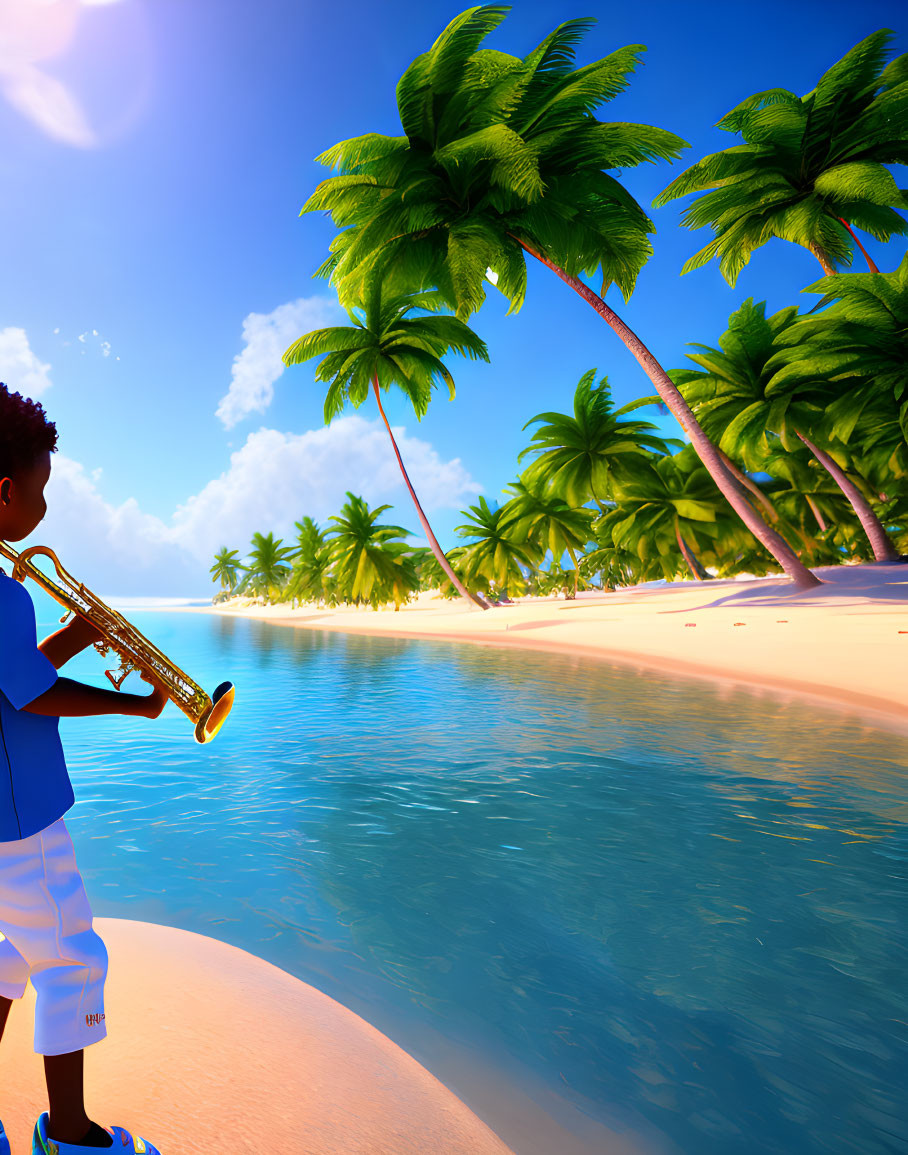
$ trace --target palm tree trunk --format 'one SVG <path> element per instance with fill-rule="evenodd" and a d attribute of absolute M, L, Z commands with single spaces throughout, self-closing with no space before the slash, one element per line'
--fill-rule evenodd
<path fill-rule="evenodd" d="M 826 532 L 827 526 L 821 512 L 815 502 L 809 494 L 805 493 L 804 496 L 811 510 L 821 532 Z"/>
<path fill-rule="evenodd" d="M 778 513 L 767 496 L 760 488 L 757 483 L 739 468 L 721 449 L 717 447 L 718 453 L 731 474 L 743 486 L 761 503 L 773 520 L 778 520 Z"/>
<path fill-rule="evenodd" d="M 845 227 L 862 253 L 867 263 L 869 271 L 878 275 L 879 270 L 873 261 L 847 221 L 842 218 L 838 218 Z"/>
<path fill-rule="evenodd" d="M 812 242 L 809 247 L 817 258 L 826 275 L 834 275 L 835 271 L 825 250 L 816 242 Z"/>
<path fill-rule="evenodd" d="M 798 587 L 809 588 L 821 584 L 782 537 L 768 526 L 741 493 L 736 482 L 723 463 L 716 448 L 706 436 L 683 396 L 644 344 L 592 289 L 579 279 L 567 273 L 515 235 L 515 240 L 529 253 L 548 267 L 596 310 L 617 334 L 645 371 L 662 399 L 688 435 L 698 455 L 720 490 L 747 527 L 775 559 Z"/>
<path fill-rule="evenodd" d="M 381 402 L 378 378 L 373 376 L 372 383 L 379 411 L 386 427 L 405 482 L 416 509 L 418 518 L 434 555 L 439 564 L 461 596 L 473 602 L 486 611 L 490 606 L 481 595 L 470 593 L 458 579 L 440 546 L 423 511 L 404 465 L 395 439 Z"/>
<path fill-rule="evenodd" d="M 899 556 L 887 535 L 884 527 L 868 502 L 858 488 L 831 457 L 808 440 L 802 433 L 795 429 L 796 436 L 801 440 L 836 483 L 848 500 L 859 520 L 871 544 L 876 561 L 897 561 Z"/>
<path fill-rule="evenodd" d="M 709 575 L 702 565 L 690 549 L 684 539 L 680 531 L 680 527 L 677 516 L 674 524 L 676 539 L 682 554 L 694 580 L 708 580 Z"/>

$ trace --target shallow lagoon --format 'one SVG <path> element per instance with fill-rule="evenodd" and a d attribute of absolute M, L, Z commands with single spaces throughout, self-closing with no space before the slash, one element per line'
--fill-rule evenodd
<path fill-rule="evenodd" d="M 263 957 L 349 1006 L 421 1060 L 523 1155 L 544 1155 L 547 1139 L 518 1146 L 512 1117 L 530 1100 L 578 1137 L 571 1149 L 602 1153 L 606 1126 L 627 1150 L 692 1155 L 853 1152 L 872 1155 L 908 1150 L 908 986 L 904 966 L 908 936 L 908 758 L 904 736 L 804 701 L 547 654 L 288 629 L 257 621 L 186 613 L 129 613 L 131 620 L 208 690 L 227 677 L 238 685 L 235 710 L 213 745 L 195 745 L 190 724 L 173 705 L 156 722 L 128 718 L 66 719 L 60 724 L 78 802 L 66 817 L 95 914 L 159 922 L 214 936 Z M 65 674 L 106 686 L 99 658 L 91 650 L 66 666 Z M 124 688 L 145 691 L 133 674 Z"/>

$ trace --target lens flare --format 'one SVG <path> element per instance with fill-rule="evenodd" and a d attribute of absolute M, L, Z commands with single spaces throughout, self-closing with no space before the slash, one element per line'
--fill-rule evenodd
<path fill-rule="evenodd" d="M 0 0 L 0 97 L 48 137 L 77 148 L 96 148 L 120 136 L 133 124 L 146 101 L 149 77 L 146 55 L 145 15 L 140 0 L 123 5 L 122 0 Z M 88 16 L 89 8 L 121 7 L 122 13 L 113 19 L 118 26 L 114 53 L 103 27 L 112 17 Z M 79 57 L 74 56 L 74 42 L 84 18 L 86 35 L 79 34 Z M 67 74 L 67 80 L 42 65 L 48 60 Z M 70 79 L 72 72 L 85 74 L 86 80 Z"/>

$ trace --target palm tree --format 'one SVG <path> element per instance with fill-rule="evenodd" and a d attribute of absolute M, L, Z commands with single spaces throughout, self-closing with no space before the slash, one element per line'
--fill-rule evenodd
<path fill-rule="evenodd" d="M 622 417 L 650 400 L 636 401 L 617 409 L 613 408 L 607 376 L 594 387 L 596 370 L 592 369 L 581 377 L 574 394 L 573 415 L 551 412 L 537 414 L 524 425 L 524 430 L 534 423 L 545 422 L 533 435 L 531 444 L 518 455 L 518 463 L 529 454 L 537 455 L 525 473 L 530 482 L 543 477 L 572 507 L 582 506 L 592 499 L 602 511 L 610 495 L 613 472 L 619 479 L 631 472 L 648 456 L 647 450 L 662 454 L 669 453 L 665 440 L 656 435 L 657 427 L 646 421 L 622 421 Z"/>
<path fill-rule="evenodd" d="M 851 265 L 854 242 L 860 247 L 872 272 L 877 271 L 852 230 L 852 224 L 882 241 L 908 230 L 908 224 L 896 210 L 908 207 L 908 202 L 885 165 L 908 163 L 908 134 L 905 127 L 905 102 L 908 95 L 908 74 L 905 55 L 884 66 L 893 32 L 881 29 L 861 41 L 821 77 L 815 89 L 801 98 L 786 89 L 773 89 L 749 96 L 717 123 L 719 127 L 742 137 L 744 143 L 706 157 L 680 175 L 653 201 L 657 207 L 689 193 L 707 191 L 690 205 L 681 219 L 690 229 L 711 225 L 715 238 L 684 265 L 682 273 L 702 266 L 714 257 L 720 257 L 720 270 L 732 286 L 753 251 L 774 236 L 799 244 L 813 252 L 827 275 L 838 265 Z"/>
<path fill-rule="evenodd" d="M 412 486 L 381 401 L 381 391 L 397 385 L 412 404 L 418 420 L 425 414 L 436 382 L 443 381 L 453 399 L 455 388 L 453 378 L 440 358 L 452 350 L 473 359 L 489 360 L 485 343 L 464 323 L 448 315 L 426 316 L 444 304 L 437 292 L 406 293 L 394 290 L 383 281 L 383 272 L 374 269 L 364 280 L 362 299 L 348 308 L 353 326 L 318 329 L 298 339 L 284 354 L 285 364 L 298 364 L 322 355 L 314 379 L 330 383 L 324 407 L 326 425 L 341 412 L 348 401 L 357 407 L 373 392 L 402 474 L 435 557 L 461 595 L 488 609 L 483 599 L 468 593 L 448 564 Z M 423 315 L 410 316 L 418 309 Z"/>
<path fill-rule="evenodd" d="M 284 591 L 284 600 L 297 599 L 303 601 L 336 603 L 333 578 L 331 574 L 334 558 L 326 534 L 311 517 L 305 516 L 301 521 L 294 523 L 297 530 L 297 546 L 293 554 L 293 569 Z"/>
<path fill-rule="evenodd" d="M 272 532 L 265 536 L 257 532 L 253 534 L 249 564 L 240 567 L 246 574 L 236 591 L 239 595 L 248 589 L 255 596 L 273 597 L 278 594 L 290 571 L 290 566 L 287 562 L 294 552 L 291 547 L 283 547 L 282 538 L 275 541 Z"/>
<path fill-rule="evenodd" d="M 787 451 L 777 444 L 766 460 L 765 470 L 772 476 L 766 488 L 786 526 L 786 532 L 793 531 L 800 539 L 812 565 L 836 564 L 845 554 L 852 555 L 856 536 L 854 520 L 847 516 L 849 509 L 846 499 L 829 474 L 806 449 Z M 865 534 L 860 537 L 865 551 L 869 541 Z"/>
<path fill-rule="evenodd" d="M 459 596 L 458 591 L 451 582 L 445 570 L 441 568 L 431 549 L 420 547 L 411 550 L 419 579 L 419 587 L 421 591 L 438 590 L 442 597 L 451 598 Z M 448 551 L 445 556 L 449 564 L 463 581 L 464 577 L 461 560 L 466 552 L 466 546 L 457 546 Z"/>
<path fill-rule="evenodd" d="M 347 491 L 348 500 L 337 515 L 329 519 L 336 524 L 326 532 L 331 539 L 338 593 L 345 600 L 356 603 L 367 602 L 376 610 L 380 604 L 393 600 L 397 610 L 419 586 L 418 575 L 408 547 L 401 539 L 411 534 L 401 526 L 376 524 L 378 517 L 392 506 L 384 504 L 372 511 L 362 498 Z"/>
<path fill-rule="evenodd" d="M 860 441 L 872 455 L 881 452 L 891 474 L 898 479 L 908 477 L 908 391 L 905 387 L 905 367 L 908 362 L 908 253 L 897 270 L 889 274 L 839 274 L 819 280 L 802 291 L 824 295 L 814 311 L 799 319 L 776 338 L 781 347 L 770 363 L 774 388 L 808 387 L 816 381 L 833 387 L 837 395 L 828 406 L 828 415 L 838 439 L 847 445 L 856 431 L 863 434 Z"/>
<path fill-rule="evenodd" d="M 678 572 L 681 558 L 696 581 L 710 576 L 696 555 L 717 536 L 725 509 L 721 497 L 708 473 L 692 451 L 692 447 L 688 446 L 673 456 L 653 458 L 650 466 L 639 471 L 634 479 L 622 484 L 616 495 L 617 507 L 602 516 L 601 521 L 613 545 L 635 553 L 643 562 L 655 551 L 665 577 L 670 578 Z"/>
<path fill-rule="evenodd" d="M 621 184 L 603 170 L 678 157 L 685 141 L 653 126 L 598 122 L 592 111 L 624 89 L 644 47 L 631 45 L 583 68 L 572 68 L 577 43 L 593 21 L 576 19 L 559 26 L 525 59 L 477 49 L 486 35 L 502 22 L 508 9 L 487 4 L 456 16 L 429 50 L 412 62 L 397 87 L 397 100 L 404 136 L 389 137 L 374 133 L 335 145 L 317 159 L 341 173 L 322 182 L 301 211 L 329 210 L 340 231 L 319 274 L 332 277 L 342 298 L 360 292 L 364 271 L 381 267 L 419 288 L 434 284 L 464 321 L 484 303 L 487 270 L 516 312 L 526 292 L 526 253 L 539 260 L 583 298 L 611 326 L 644 369 L 734 509 L 799 586 L 819 584 L 795 553 L 746 501 L 676 387 L 645 345 L 579 275 L 602 273 L 604 289 L 614 281 L 627 298 L 651 250 L 652 222 Z"/>
<path fill-rule="evenodd" d="M 238 550 L 228 550 L 225 545 L 216 553 L 214 563 L 209 571 L 212 575 L 212 580 L 220 582 L 222 592 L 229 590 L 235 586 L 240 565 L 238 558 Z"/>
<path fill-rule="evenodd" d="M 573 598 L 577 592 L 579 571 L 577 555 L 593 539 L 592 524 L 595 514 L 585 507 L 574 508 L 554 492 L 553 484 L 545 485 L 539 475 L 530 478 L 528 472 L 516 481 L 505 487 L 505 491 L 515 495 L 507 503 L 506 509 L 513 521 L 514 536 L 529 542 L 543 556 L 550 551 L 552 556 L 550 573 L 557 567 L 560 571 L 560 560 L 567 551 L 573 566 Z"/>
<path fill-rule="evenodd" d="M 805 378 L 799 366 L 803 351 L 798 347 L 795 374 L 780 372 L 775 343 L 786 341 L 784 335 L 798 315 L 796 307 L 784 308 L 767 319 L 764 301 L 757 305 L 749 297 L 729 319 L 729 328 L 719 339 L 719 349 L 695 343 L 696 352 L 686 356 L 701 369 L 676 371 L 673 376 L 708 434 L 715 436 L 720 449 L 731 458 L 739 458 L 748 469 L 761 469 L 770 447 L 769 434 L 777 433 L 785 450 L 793 450 L 799 439 L 834 479 L 851 504 L 872 545 L 876 560 L 892 560 L 897 556 L 883 526 L 867 499 L 827 450 L 814 443 L 822 439 L 821 426 L 830 393 L 809 376 Z"/>
<path fill-rule="evenodd" d="M 527 580 L 520 566 L 534 567 L 540 559 L 539 549 L 515 531 L 515 514 L 509 503 L 492 511 L 484 497 L 480 497 L 477 505 L 471 505 L 464 513 L 468 521 L 455 529 L 462 537 L 475 539 L 468 543 L 462 559 L 469 577 L 482 577 L 488 582 L 494 582 L 505 593 L 509 587 L 523 591 Z"/>

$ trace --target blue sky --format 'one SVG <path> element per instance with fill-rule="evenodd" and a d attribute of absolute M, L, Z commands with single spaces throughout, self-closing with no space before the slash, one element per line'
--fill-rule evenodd
<path fill-rule="evenodd" d="M 283 0 L 0 0 L 0 175 L 4 223 L 0 235 L 0 379 L 41 401 L 61 434 L 48 493 L 50 512 L 29 543 L 50 544 L 71 571 L 102 595 L 207 596 L 211 555 L 220 544 L 246 552 L 253 530 L 291 538 L 293 522 L 308 513 L 324 524 L 351 488 L 373 504 L 391 502 L 390 521 L 419 529 L 376 412 L 369 403 L 325 428 L 312 364 L 280 372 L 275 359 L 296 336 L 340 316 L 327 284 L 310 279 L 334 233 L 330 220 L 297 212 L 325 171 L 312 158 L 337 141 L 370 131 L 399 133 L 394 94 L 400 74 L 460 10 L 462 3 L 349 0 L 345 6 Z M 600 118 L 659 124 L 692 143 L 679 163 L 628 170 L 621 177 L 656 223 L 655 252 L 627 306 L 614 288 L 608 298 L 667 368 L 680 366 L 687 341 L 715 342 L 732 311 L 750 295 L 775 310 L 793 302 L 822 272 L 810 253 L 776 240 L 757 253 L 731 290 L 713 264 L 681 279 L 682 262 L 710 238 L 679 227 L 684 201 L 651 211 L 651 200 L 684 166 L 736 141 L 713 125 L 745 95 L 775 86 L 803 93 L 859 39 L 884 26 L 896 31 L 895 52 L 908 52 L 906 8 L 886 0 L 765 3 L 757 7 L 694 0 L 622 6 L 519 0 L 487 45 L 523 55 L 563 19 L 599 16 L 577 55 L 584 64 L 630 42 L 646 45 L 645 63 Z M 454 403 L 439 393 L 421 424 L 393 394 L 386 406 L 411 474 L 443 546 L 455 545 L 460 512 L 481 493 L 498 500 L 532 432 L 521 427 L 540 410 L 569 409 L 576 381 L 590 367 L 608 375 L 619 403 L 653 391 L 648 380 L 611 331 L 549 271 L 536 267 L 523 311 L 509 318 L 495 290 L 471 323 L 490 346 L 491 365 L 451 360 L 458 389 Z M 894 269 L 906 248 L 902 239 L 883 246 L 865 241 L 882 270 Z"/>

